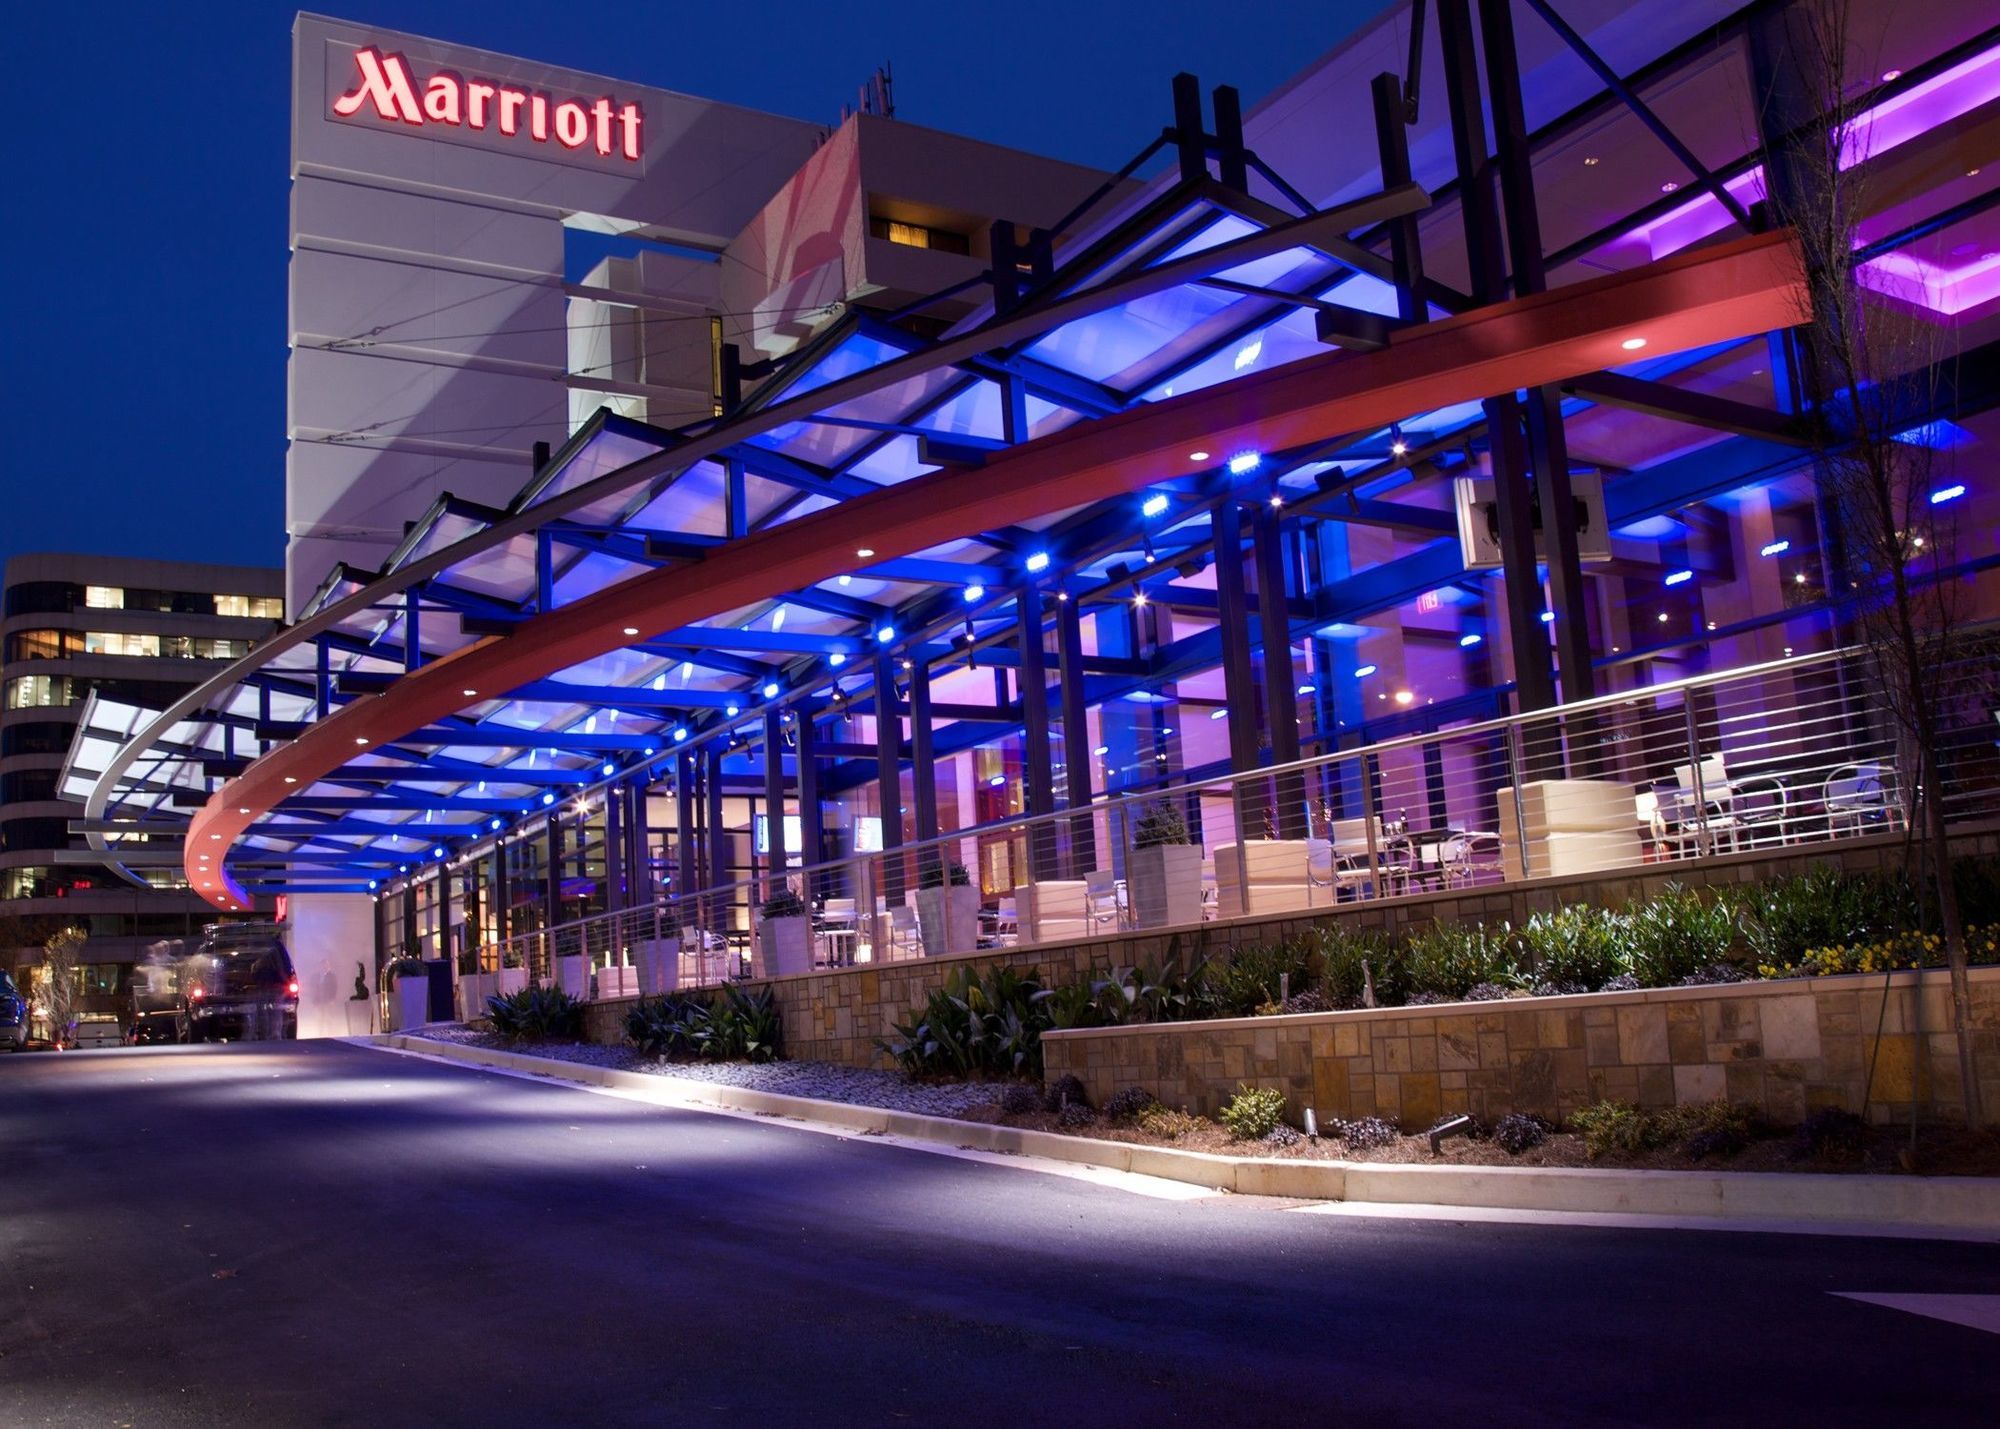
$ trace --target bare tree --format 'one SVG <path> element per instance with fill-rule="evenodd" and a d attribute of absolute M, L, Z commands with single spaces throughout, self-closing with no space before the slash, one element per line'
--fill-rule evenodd
<path fill-rule="evenodd" d="M 1946 336 L 1915 293 L 1899 293 L 1890 275 L 1858 258 L 1857 224 L 1866 213 L 1868 134 L 1859 117 L 1866 84 L 1856 82 L 1861 37 L 1854 34 L 1848 0 L 1795 0 L 1781 15 L 1789 82 L 1799 87 L 1790 117 L 1815 116 L 1791 128 L 1769 160 L 1768 186 L 1773 214 L 1796 231 L 1802 247 L 1810 308 L 1803 319 L 1801 378 L 1816 413 L 1816 450 L 1832 596 L 1848 599 L 1854 636 L 1869 653 L 1875 676 L 1869 699 L 1896 727 L 1901 801 L 1913 884 L 1933 884 L 1947 962 L 1963 1103 L 1969 1123 L 1982 1121 L 1974 1063 L 1967 951 L 1946 832 L 1943 748 L 1956 683 L 1973 669 L 1960 582 L 1943 576 L 1957 558 L 1954 524 L 1932 494 L 1949 484 L 1950 445 L 1933 439 L 1953 360 Z"/>
<path fill-rule="evenodd" d="M 89 936 L 82 928 L 67 927 L 53 934 L 45 942 L 43 967 L 44 995 L 49 1013 L 52 1040 L 60 1047 L 71 1041 L 78 987 L 77 976 L 81 952 Z"/>

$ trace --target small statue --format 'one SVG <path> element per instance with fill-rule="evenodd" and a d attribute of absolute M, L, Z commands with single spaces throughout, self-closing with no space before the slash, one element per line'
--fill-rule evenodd
<path fill-rule="evenodd" d="M 365 969 L 363 963 L 357 960 L 357 974 L 354 985 L 354 991 L 350 1000 L 364 1002 L 370 998 L 365 976 Z"/>

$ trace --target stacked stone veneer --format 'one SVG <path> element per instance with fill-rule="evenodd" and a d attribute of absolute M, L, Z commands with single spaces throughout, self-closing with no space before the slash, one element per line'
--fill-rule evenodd
<path fill-rule="evenodd" d="M 1841 1107 L 1881 1121 L 1905 1118 L 1916 1103 L 1930 1115 L 1963 1116 L 1945 973 L 1937 969 L 1919 992 L 1915 974 L 1860 975 L 1646 991 L 1056 1032 L 1043 1038 L 1047 1076 L 1078 1075 L 1095 1102 L 1126 1086 L 1144 1087 L 1168 1104 L 1211 1115 L 1243 1085 L 1281 1089 L 1294 1122 L 1310 1107 L 1321 1120 L 1375 1115 L 1420 1130 L 1447 1113 L 1469 1112 L 1487 1123 L 1516 1110 L 1557 1120 L 1592 1102 L 1615 1098 L 1649 1108 L 1723 1098 L 1757 1108 L 1774 1121 L 1791 1124 L 1817 1106 Z M 2000 1111 L 2000 967 L 1971 973 L 1982 1106 Z"/>
<path fill-rule="evenodd" d="M 1498 884 L 1347 905 L 1276 917 L 1229 920 L 1169 933 L 1111 935 L 1089 940 L 854 967 L 770 980 L 782 1015 L 785 1056 L 860 1066 L 887 1066 L 889 1062 L 877 1045 L 955 969 L 1009 967 L 1052 985 L 1101 974 L 1116 965 L 1158 966 L 1173 947 L 1218 958 L 1234 947 L 1275 942 L 1336 919 L 1355 928 L 1410 929 L 1436 922 L 1523 922 L 1532 913 L 1582 901 L 1610 905 L 1657 895 L 1668 883 L 1722 887 L 1775 879 L 1823 862 L 1856 871 L 1890 867 L 1901 858 L 1901 838 L 1887 835 L 1798 848 L 1647 865 L 1611 876 Z M 591 1003 L 586 1010 L 586 1035 L 595 1042 L 621 1042 L 630 999 Z M 1969 855 L 2000 853 L 2000 831 L 1984 830 L 1955 840 L 1956 851 Z M 1548 1011 L 1555 1003 L 1544 999 L 1533 1006 Z"/>

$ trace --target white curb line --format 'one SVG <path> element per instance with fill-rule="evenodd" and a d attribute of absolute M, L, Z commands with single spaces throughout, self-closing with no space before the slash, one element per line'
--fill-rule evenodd
<path fill-rule="evenodd" d="M 670 1104 L 802 1121 L 850 1132 L 1126 1173 L 1237 1194 L 1378 1205 L 1448 1213 L 1450 1208 L 1626 1217 L 1662 1226 L 1723 1221 L 1757 1222 L 1756 1229 L 1827 1230 L 1898 1229 L 1902 1232 L 2000 1232 L 2000 1178 L 1406 1165 L 1228 1156 L 1082 1137 L 767 1092 L 394 1034 L 381 1034 L 349 1042 L 629 1093 Z"/>

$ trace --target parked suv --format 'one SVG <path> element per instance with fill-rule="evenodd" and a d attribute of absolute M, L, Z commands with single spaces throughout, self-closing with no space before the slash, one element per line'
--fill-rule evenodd
<path fill-rule="evenodd" d="M 25 1049 L 28 1041 L 30 1014 L 27 1000 L 6 971 L 0 969 L 0 1045 L 17 1052 Z"/>
<path fill-rule="evenodd" d="M 296 1037 L 299 984 L 293 963 L 274 929 L 263 928 L 212 930 L 181 966 L 176 1032 L 183 1042 L 231 1039 L 262 1040 Z"/>

